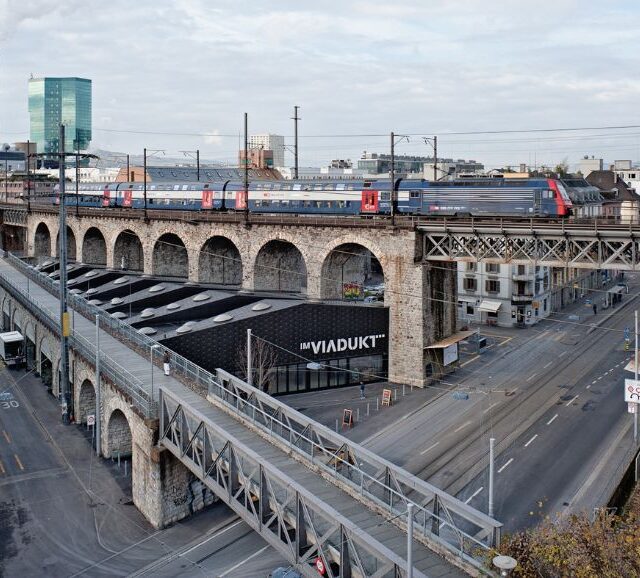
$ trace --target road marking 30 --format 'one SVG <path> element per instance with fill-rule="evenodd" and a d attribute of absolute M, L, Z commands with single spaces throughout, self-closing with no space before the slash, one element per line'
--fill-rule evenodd
<path fill-rule="evenodd" d="M 482 492 L 483 488 L 482 486 L 474 492 L 465 502 L 465 504 L 469 504 L 469 502 L 481 492 Z"/>
<path fill-rule="evenodd" d="M 567 407 L 571 405 L 579 396 L 579 394 L 578 394 L 575 396 L 569 401 L 568 401 L 566 405 Z"/>
<path fill-rule="evenodd" d="M 439 445 L 440 442 L 439 441 L 434 443 L 433 444 L 424 450 L 419 453 L 422 455 L 423 455 L 438 445 Z"/>
<path fill-rule="evenodd" d="M 558 416 L 558 414 L 555 414 L 546 424 L 546 425 L 550 425 Z"/>
<path fill-rule="evenodd" d="M 14 453 L 14 457 L 17 464 L 20 469 L 20 470 L 24 470 L 24 467 L 18 455 Z"/>
<path fill-rule="evenodd" d="M 514 461 L 514 458 L 510 458 L 502 467 L 497 470 L 498 472 L 499 473 L 500 473 Z"/>
<path fill-rule="evenodd" d="M 456 433 L 460 431 L 472 423 L 471 421 L 468 421 L 466 422 L 454 430 Z"/>
<path fill-rule="evenodd" d="M 528 447 L 538 436 L 538 434 L 536 434 L 528 440 L 524 445 L 524 447 Z"/>

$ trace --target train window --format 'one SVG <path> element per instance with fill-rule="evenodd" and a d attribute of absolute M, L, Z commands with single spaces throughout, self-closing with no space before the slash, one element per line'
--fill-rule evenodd
<path fill-rule="evenodd" d="M 300 189 L 301 191 L 301 184 L 294 184 L 293 186 L 293 190 L 299 191 Z"/>
<path fill-rule="evenodd" d="M 370 188 L 372 184 L 371 182 L 364 182 L 363 187 L 364 188 Z"/>
<path fill-rule="evenodd" d="M 322 185 L 315 185 L 313 190 L 320 191 L 324 188 L 323 187 Z"/>
<path fill-rule="evenodd" d="M 282 184 L 280 190 L 286 191 L 290 191 L 291 189 L 291 185 L 287 184 Z"/>
<path fill-rule="evenodd" d="M 327 184 L 324 189 L 325 190 L 329 191 L 331 190 L 335 190 L 334 187 L 336 185 L 331 184 Z"/>
<path fill-rule="evenodd" d="M 410 192 L 410 198 L 420 198 L 421 193 L 422 192 L 413 190 L 411 191 Z"/>
<path fill-rule="evenodd" d="M 262 202 L 259 198 L 258 200 L 256 200 L 254 204 L 255 204 L 256 207 L 258 207 L 262 206 Z"/>
<path fill-rule="evenodd" d="M 386 200 L 386 201 L 390 200 L 390 192 L 381 192 L 380 195 L 381 200 Z"/>
<path fill-rule="evenodd" d="M 350 185 L 347 185 L 346 189 L 350 191 L 351 191 L 355 190 L 355 186 L 352 184 L 348 184 Z"/>
<path fill-rule="evenodd" d="M 342 208 L 346 207 L 345 206 L 345 201 L 341 200 L 337 201 L 337 207 Z"/>

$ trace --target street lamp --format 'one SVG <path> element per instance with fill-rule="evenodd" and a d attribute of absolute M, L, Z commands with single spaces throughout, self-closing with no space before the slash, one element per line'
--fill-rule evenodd
<path fill-rule="evenodd" d="M 153 357 L 154 351 L 155 349 L 160 347 L 160 345 L 159 344 L 155 344 L 150 346 L 150 361 L 151 377 L 150 381 L 151 385 L 151 396 L 152 402 L 154 399 L 154 368 Z"/>

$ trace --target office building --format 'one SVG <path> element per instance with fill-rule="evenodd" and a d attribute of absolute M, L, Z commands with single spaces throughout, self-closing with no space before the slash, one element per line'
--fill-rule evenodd
<path fill-rule="evenodd" d="M 65 151 L 87 150 L 92 137 L 92 89 L 91 80 L 73 77 L 67 78 L 48 78 L 30 78 L 29 86 L 30 140 L 37 143 L 37 149 L 40 153 L 59 152 L 59 126 L 62 122 L 65 126 Z M 53 159 L 43 164 L 53 166 L 57 164 Z"/>
<path fill-rule="evenodd" d="M 284 152 L 284 137 L 280 135 L 270 134 L 260 134 L 258 135 L 250 135 L 248 144 L 250 149 L 261 149 L 273 151 L 273 167 L 285 167 Z"/>

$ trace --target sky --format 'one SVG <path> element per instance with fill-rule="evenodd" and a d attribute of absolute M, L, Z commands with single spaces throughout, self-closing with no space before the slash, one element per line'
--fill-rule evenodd
<path fill-rule="evenodd" d="M 288 145 L 293 144 L 293 105 L 300 105 L 300 165 L 322 166 L 335 157 L 357 159 L 363 151 L 388 153 L 390 131 L 410 136 L 397 144 L 396 154 L 429 155 L 432 149 L 420 136 L 438 135 L 439 156 L 476 159 L 491 167 L 525 163 L 554 165 L 566 159 L 571 167 L 584 155 L 640 161 L 640 5 L 635 1 L 521 0 L 366 0 L 260 0 L 100 1 L 0 0 L 0 140 L 11 142 L 28 139 L 27 81 L 30 76 L 82 76 L 93 80 L 93 147 L 137 154 L 145 147 L 165 150 L 168 156 L 181 156 L 180 151 L 200 149 L 202 158 L 235 163 L 246 111 L 249 116 L 249 132 L 285 134 Z M 491 134 L 450 134 L 557 128 L 587 128 L 581 131 Z"/>

